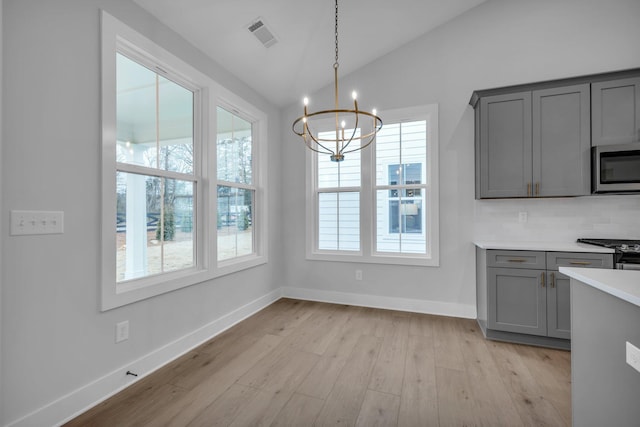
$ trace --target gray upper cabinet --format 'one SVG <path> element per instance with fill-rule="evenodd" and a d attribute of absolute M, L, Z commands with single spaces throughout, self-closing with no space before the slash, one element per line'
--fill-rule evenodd
<path fill-rule="evenodd" d="M 469 103 L 475 110 L 475 137 L 476 199 L 581 196 L 591 194 L 591 146 L 640 142 L 640 68 L 587 76 L 475 91 Z"/>
<path fill-rule="evenodd" d="M 590 129 L 589 125 L 590 95 L 589 84 L 489 96 L 480 98 L 478 141 L 476 147 L 479 161 L 476 179 L 479 183 L 477 198 L 544 197 L 585 195 L 590 193 Z"/>
<path fill-rule="evenodd" d="M 532 169 L 531 154 L 532 147 L 531 118 L 531 92 L 509 94 L 486 97 L 481 99 L 480 116 L 480 140 L 479 155 L 480 159 L 479 178 L 481 197 L 491 198 L 512 197 L 526 197 L 530 189 Z"/>
<path fill-rule="evenodd" d="M 624 144 L 640 140 L 640 77 L 597 82 L 592 84 L 592 145 Z"/>
<path fill-rule="evenodd" d="M 540 197 L 575 196 L 591 194 L 590 161 L 590 89 L 588 84 L 569 86 L 536 91 L 532 92 L 533 112 L 533 195 Z"/>

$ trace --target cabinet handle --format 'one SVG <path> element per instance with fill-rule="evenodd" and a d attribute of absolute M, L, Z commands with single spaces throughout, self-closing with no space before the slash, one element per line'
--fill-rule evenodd
<path fill-rule="evenodd" d="M 530 197 L 531 195 L 531 183 L 527 183 L 527 197 Z"/>
<path fill-rule="evenodd" d="M 591 262 L 581 261 L 570 261 L 570 264 L 573 265 L 582 265 L 586 266 L 587 265 L 591 265 Z"/>
<path fill-rule="evenodd" d="M 545 279 L 546 273 L 542 272 L 544 273 L 541 273 L 541 287 L 545 288 Z"/>
<path fill-rule="evenodd" d="M 551 272 L 551 288 L 555 288 L 555 273 L 553 272 Z"/>
<path fill-rule="evenodd" d="M 526 262 L 526 259 L 508 259 L 508 262 L 516 262 L 520 263 L 522 262 Z"/>
<path fill-rule="evenodd" d="M 535 187 L 535 195 L 538 196 L 539 194 L 539 189 L 540 185 L 539 182 L 536 182 Z"/>

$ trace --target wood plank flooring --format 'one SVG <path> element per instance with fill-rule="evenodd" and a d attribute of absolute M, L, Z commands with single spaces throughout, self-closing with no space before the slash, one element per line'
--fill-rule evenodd
<path fill-rule="evenodd" d="M 571 426 L 570 352 L 484 340 L 475 320 L 462 319 L 286 299 L 282 299 L 71 421 L 66 426 L 402 426 Z"/>

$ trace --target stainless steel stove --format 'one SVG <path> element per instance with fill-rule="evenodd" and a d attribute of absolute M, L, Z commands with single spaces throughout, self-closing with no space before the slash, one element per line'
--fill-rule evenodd
<path fill-rule="evenodd" d="M 616 269 L 640 270 L 640 240 L 620 239 L 603 239 L 581 238 L 576 241 L 583 243 L 614 249 L 615 251 L 614 260 Z"/>

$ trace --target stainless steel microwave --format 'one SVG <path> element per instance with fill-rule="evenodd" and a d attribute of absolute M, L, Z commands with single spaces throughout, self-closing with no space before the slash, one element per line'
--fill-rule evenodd
<path fill-rule="evenodd" d="M 628 192 L 640 192 L 640 142 L 635 143 L 597 146 L 592 148 L 593 160 L 592 168 L 593 188 L 593 193 L 602 193 L 613 192 L 617 193 Z"/>

